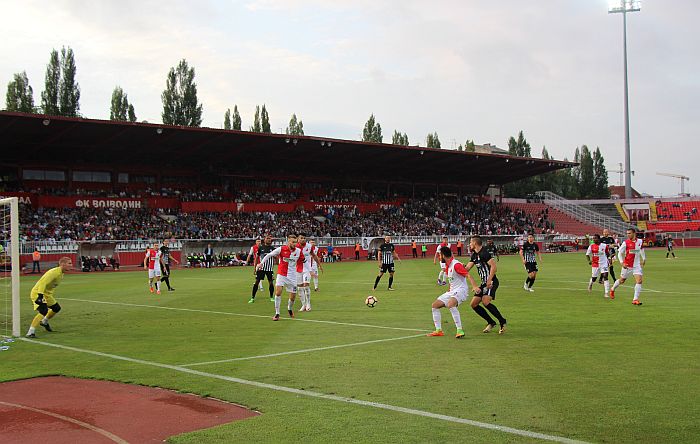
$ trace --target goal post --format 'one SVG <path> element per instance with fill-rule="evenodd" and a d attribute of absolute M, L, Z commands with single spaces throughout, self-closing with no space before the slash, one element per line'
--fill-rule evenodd
<path fill-rule="evenodd" d="M 2 288 L 3 296 L 3 328 L 0 335 L 20 337 L 20 253 L 19 230 L 19 206 L 17 197 L 0 199 L 0 212 L 2 219 L 0 246 L 3 248 L 0 254 L 0 266 L 2 270 L 1 274 L 3 282 Z M 9 285 L 5 282 L 9 281 Z"/>

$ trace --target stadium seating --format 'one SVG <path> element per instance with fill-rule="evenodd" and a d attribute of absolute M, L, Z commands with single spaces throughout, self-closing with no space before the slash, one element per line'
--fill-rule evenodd
<path fill-rule="evenodd" d="M 552 230 L 555 232 L 579 235 L 583 235 L 600 232 L 601 228 L 578 221 L 570 216 L 543 203 L 506 203 L 507 206 L 514 210 L 522 210 L 536 220 L 544 214 L 548 215 L 547 219 L 552 223 Z"/>

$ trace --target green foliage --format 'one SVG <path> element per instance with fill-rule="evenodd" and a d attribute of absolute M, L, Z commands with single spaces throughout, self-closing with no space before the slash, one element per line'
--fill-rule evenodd
<path fill-rule="evenodd" d="M 236 105 L 235 104 L 231 121 L 231 125 L 233 130 L 241 130 L 242 121 Z"/>
<path fill-rule="evenodd" d="M 262 106 L 261 115 L 261 129 L 263 133 L 271 133 L 271 129 L 270 124 L 268 112 L 267 112 L 265 104 Z"/>
<path fill-rule="evenodd" d="M 610 197 L 610 192 L 608 186 L 608 173 L 604 163 L 604 159 L 598 146 L 592 156 L 593 164 L 594 186 L 594 197 L 599 198 L 606 198 Z"/>
<path fill-rule="evenodd" d="M 475 152 L 475 144 L 473 140 L 467 140 L 465 144 L 465 151 L 468 152 Z"/>
<path fill-rule="evenodd" d="M 202 121 L 202 105 L 198 103 L 197 94 L 197 87 L 194 81 L 195 73 L 194 67 L 190 68 L 186 60 L 182 59 L 176 67 L 170 69 L 166 81 L 166 88 L 161 95 L 163 106 L 162 119 L 164 124 L 199 127 Z"/>
<path fill-rule="evenodd" d="M 80 86 L 76 82 L 76 74 L 77 70 L 73 50 L 69 47 L 67 48 L 63 47 L 61 51 L 61 62 L 60 60 L 61 74 L 58 103 L 60 111 L 60 115 L 70 117 L 77 117 L 79 113 Z"/>
<path fill-rule="evenodd" d="M 291 135 L 304 135 L 303 122 L 299 119 L 298 121 L 296 114 L 292 114 L 288 127 L 286 129 L 286 134 Z"/>
<path fill-rule="evenodd" d="M 372 113 L 369 119 L 368 119 L 363 130 L 363 136 L 362 140 L 365 142 L 383 143 L 383 138 L 381 126 L 375 119 L 375 117 Z"/>
<path fill-rule="evenodd" d="M 41 94 L 42 108 L 42 113 L 50 115 L 61 115 L 58 102 L 61 73 L 61 64 L 60 64 L 58 52 L 55 49 L 51 51 L 49 63 L 48 63 L 45 76 L 45 87 Z"/>
<path fill-rule="evenodd" d="M 393 135 L 392 138 L 392 144 L 397 145 L 407 146 L 409 145 L 409 141 L 408 137 L 406 133 L 402 133 L 395 130 Z"/>
<path fill-rule="evenodd" d="M 111 100 L 110 115 L 110 120 L 114 120 L 135 122 L 136 118 L 133 107 L 128 101 L 127 95 L 119 85 L 113 91 Z"/>
<path fill-rule="evenodd" d="M 226 130 L 230 130 L 231 128 L 231 114 L 230 109 L 227 109 L 224 116 L 224 129 Z"/>
<path fill-rule="evenodd" d="M 34 112 L 33 90 L 29 83 L 27 75 L 25 71 L 13 75 L 13 80 L 8 83 L 6 97 L 6 110 L 9 111 L 29 113 Z"/>
<path fill-rule="evenodd" d="M 441 143 L 437 132 L 433 132 L 435 133 L 430 133 L 427 135 L 426 142 L 426 147 L 429 148 L 433 148 L 440 149 L 441 147 Z"/>
<path fill-rule="evenodd" d="M 256 105 L 256 109 L 254 118 L 254 122 L 250 129 L 251 132 L 262 132 L 261 120 L 260 117 L 260 107 Z"/>

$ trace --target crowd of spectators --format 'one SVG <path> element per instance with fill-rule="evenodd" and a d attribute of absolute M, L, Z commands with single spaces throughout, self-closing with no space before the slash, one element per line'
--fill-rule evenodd
<path fill-rule="evenodd" d="M 142 240 L 167 238 L 192 239 L 254 238 L 270 232 L 274 237 L 282 237 L 291 232 L 303 232 L 310 236 L 356 237 L 361 236 L 373 236 L 386 233 L 407 236 L 444 235 L 516 235 L 545 229 L 548 225 L 547 213 L 541 214 L 535 219 L 521 210 L 516 211 L 494 202 L 468 198 L 442 197 L 423 200 L 408 200 L 399 206 L 387 206 L 376 212 L 362 214 L 352 205 L 333 206 L 310 212 L 299 210 L 289 213 L 260 212 L 256 213 L 219 212 L 183 213 L 178 210 L 130 209 L 62 209 L 22 207 L 20 214 L 21 234 L 25 240 Z"/>

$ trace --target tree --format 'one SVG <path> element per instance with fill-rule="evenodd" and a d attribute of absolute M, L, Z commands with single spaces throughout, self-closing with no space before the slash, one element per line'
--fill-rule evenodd
<path fill-rule="evenodd" d="M 14 74 L 13 80 L 8 83 L 6 98 L 6 110 L 9 111 L 30 113 L 34 112 L 33 90 L 29 83 L 26 72 Z"/>
<path fill-rule="evenodd" d="M 202 105 L 198 103 L 197 94 L 197 87 L 194 81 L 195 73 L 194 68 L 190 68 L 186 60 L 182 59 L 176 67 L 170 69 L 166 81 L 166 88 L 161 95 L 163 106 L 162 119 L 164 124 L 188 126 L 200 126 L 202 121 Z"/>
<path fill-rule="evenodd" d="M 45 76 L 45 87 L 41 94 L 42 102 L 42 113 L 50 115 L 60 115 L 60 111 L 58 103 L 60 76 L 60 65 L 58 53 L 55 49 L 51 51 L 49 63 L 48 63 Z"/>
<path fill-rule="evenodd" d="M 396 145 L 407 146 L 409 145 L 409 141 L 408 137 L 406 133 L 402 133 L 395 130 L 393 135 L 392 138 L 392 144 Z"/>
<path fill-rule="evenodd" d="M 577 197 L 582 198 L 589 198 L 594 195 L 595 191 L 593 164 L 591 153 L 586 145 L 582 145 L 580 151 L 580 161 Z"/>
<path fill-rule="evenodd" d="M 128 118 L 129 122 L 136 122 L 137 120 L 137 116 L 136 118 L 135 111 L 133 105 L 129 104 L 128 109 Z"/>
<path fill-rule="evenodd" d="M 261 112 L 261 128 L 263 133 L 271 133 L 271 129 L 270 125 L 268 112 L 267 112 L 265 104 L 263 104 Z"/>
<path fill-rule="evenodd" d="M 231 116 L 230 109 L 227 109 L 224 116 L 224 129 L 226 130 L 230 130 L 231 128 Z"/>
<path fill-rule="evenodd" d="M 474 152 L 476 151 L 474 141 L 472 140 L 467 140 L 465 144 L 465 151 L 468 152 Z"/>
<path fill-rule="evenodd" d="M 610 194 L 608 186 L 608 174 L 605 166 L 603 157 L 599 147 L 597 147 L 592 157 L 593 165 L 594 187 L 594 198 L 609 198 Z"/>
<path fill-rule="evenodd" d="M 128 116 L 130 106 L 127 95 L 120 86 L 116 86 L 112 94 L 110 112 L 110 120 L 127 121 L 129 118 L 129 114 Z"/>
<path fill-rule="evenodd" d="M 518 135 L 518 139 L 511 137 L 508 142 L 509 150 L 509 154 L 513 156 L 526 157 L 531 157 L 531 148 L 529 144 L 525 138 L 522 129 Z"/>
<path fill-rule="evenodd" d="M 369 142 L 382 143 L 383 139 L 381 125 L 375 121 L 375 117 L 372 113 L 370 117 L 367 121 L 363 130 L 363 142 Z"/>
<path fill-rule="evenodd" d="M 69 117 L 77 117 L 80 108 L 79 104 L 80 94 L 80 88 L 76 81 L 76 69 L 74 54 L 72 49 L 63 47 L 61 51 L 61 59 L 60 63 L 61 71 L 60 78 L 58 103 L 61 115 Z"/>
<path fill-rule="evenodd" d="M 254 122 L 253 126 L 250 127 L 250 131 L 253 132 L 261 132 L 261 128 L 260 113 L 260 107 L 256 105 L 256 109 L 254 118 Z"/>
<path fill-rule="evenodd" d="M 429 133 L 426 139 L 426 147 L 429 148 L 435 148 L 440 149 L 441 147 L 441 143 L 438 136 L 437 132 L 433 132 L 435 133 Z"/>
<path fill-rule="evenodd" d="M 296 115 L 292 114 L 289 124 L 286 130 L 286 134 L 291 135 L 304 135 L 303 122 L 299 119 L 298 121 Z"/>
<path fill-rule="evenodd" d="M 233 130 L 237 130 L 240 131 L 241 129 L 241 125 L 242 123 L 241 118 L 236 105 L 235 104 L 232 118 L 231 125 Z"/>

